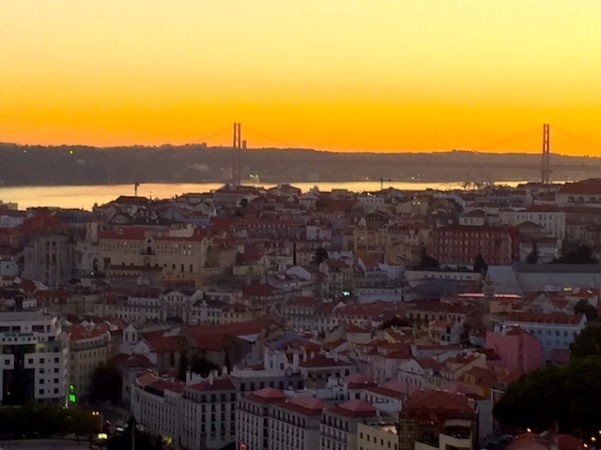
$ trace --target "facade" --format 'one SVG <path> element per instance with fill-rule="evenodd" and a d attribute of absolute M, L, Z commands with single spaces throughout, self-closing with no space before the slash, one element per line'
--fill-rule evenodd
<path fill-rule="evenodd" d="M 281 391 L 271 388 L 265 388 L 258 391 L 250 393 L 243 397 L 239 400 L 236 412 L 236 444 L 238 449 L 253 450 L 266 450 L 270 448 L 271 433 L 270 422 L 270 406 L 276 404 L 284 402 L 287 398 Z"/>
<path fill-rule="evenodd" d="M 70 394 L 74 394 L 78 402 L 88 400 L 90 396 L 91 382 L 92 375 L 97 368 L 106 365 L 109 357 L 109 352 L 111 341 L 111 333 L 107 330 L 100 327 L 86 326 L 73 326 L 68 329 L 70 355 L 69 364 L 69 374 Z"/>
<path fill-rule="evenodd" d="M 358 433 L 359 424 L 374 423 L 380 420 L 379 412 L 371 405 L 360 400 L 351 400 L 336 406 L 330 407 L 323 413 L 321 421 L 321 427 L 320 450 L 353 450 L 357 449 Z"/>
<path fill-rule="evenodd" d="M 395 424 L 377 424 L 369 425 L 361 423 L 358 426 L 357 450 L 398 450 L 398 436 L 396 426 Z"/>
<path fill-rule="evenodd" d="M 485 348 L 494 350 L 508 370 L 515 373 L 526 373 L 539 368 L 545 364 L 544 353 L 542 342 L 537 336 L 533 335 L 518 327 L 513 328 L 507 328 L 498 333 L 487 331 L 485 341 Z"/>
<path fill-rule="evenodd" d="M 569 351 L 569 347 L 575 338 L 587 325 L 587 320 L 585 315 L 579 314 L 575 315 L 559 314 L 546 314 L 523 312 L 512 312 L 504 322 L 496 325 L 495 331 L 499 332 L 508 327 L 519 327 L 539 339 L 542 343 L 545 359 L 549 359 L 553 350 L 562 350 Z"/>
<path fill-rule="evenodd" d="M 506 265 L 518 260 L 518 240 L 515 228 L 503 226 L 470 226 L 452 225 L 433 229 L 432 235 L 432 256 L 437 259 L 440 263 L 472 265 L 476 256 L 480 254 L 488 264 Z"/>
<path fill-rule="evenodd" d="M 69 281 L 77 275 L 77 262 L 76 241 L 71 235 L 65 234 L 51 234 L 33 237 L 24 250 L 24 261 L 23 276 L 27 278 L 39 281 L 47 285 L 56 285 L 63 282 Z"/>
<path fill-rule="evenodd" d="M 183 391 L 182 427 L 179 442 L 183 447 L 193 449 L 205 448 L 210 449 L 219 449 L 234 442 L 236 435 L 236 405 L 238 392 L 230 378 L 216 378 L 211 374 L 208 379 L 203 381 L 186 386 Z"/>
<path fill-rule="evenodd" d="M 122 229 L 100 233 L 99 238 L 99 246 L 101 266 L 105 269 L 114 266 L 134 266 L 162 268 L 165 276 L 169 278 L 192 278 L 199 275 L 206 262 L 207 257 L 208 239 L 204 236 L 187 229 L 176 235 L 154 235 L 140 228 L 134 229 Z"/>
<path fill-rule="evenodd" d="M 66 405 L 68 390 L 67 386 L 69 349 L 66 337 L 57 318 L 35 311 L 21 311 L 19 312 L 3 312 L 0 316 L 0 401 L 1 405 L 19 405 L 29 402 L 48 404 Z"/>
<path fill-rule="evenodd" d="M 291 398 L 282 403 L 274 404 L 270 412 L 270 427 L 269 448 L 275 448 L 283 450 L 314 450 L 319 447 L 320 437 L 320 422 L 322 411 L 327 407 L 327 403 L 321 400 L 308 396 L 300 396 L 302 397 Z"/>

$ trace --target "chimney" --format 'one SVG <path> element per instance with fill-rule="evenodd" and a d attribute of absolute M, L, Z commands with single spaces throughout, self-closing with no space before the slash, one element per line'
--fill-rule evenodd
<path fill-rule="evenodd" d="M 211 371 L 208 376 L 208 381 L 210 385 L 213 385 L 214 380 L 214 376 L 213 371 Z"/>

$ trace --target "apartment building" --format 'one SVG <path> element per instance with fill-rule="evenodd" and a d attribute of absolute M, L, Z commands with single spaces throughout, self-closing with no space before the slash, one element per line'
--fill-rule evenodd
<path fill-rule="evenodd" d="M 358 426 L 357 450 L 398 450 L 399 441 L 396 424 L 392 423 L 372 424 L 366 424 L 360 423 Z"/>
<path fill-rule="evenodd" d="M 322 415 L 320 429 L 320 450 L 356 450 L 358 438 L 358 428 L 361 423 L 374 423 L 381 420 L 379 411 L 371 405 L 361 400 L 351 400 L 339 405 L 329 407 Z"/>
<path fill-rule="evenodd" d="M 182 409 L 181 428 L 179 436 L 180 445 L 186 448 L 195 449 L 201 448 L 218 449 L 234 442 L 236 434 L 236 403 L 238 395 L 238 391 L 229 377 L 216 378 L 212 373 L 206 380 L 188 385 L 183 389 L 182 398 Z"/>
<path fill-rule="evenodd" d="M 270 448 L 271 433 L 270 422 L 270 406 L 286 401 L 286 396 L 282 391 L 269 387 L 257 391 L 249 393 L 240 398 L 237 406 L 236 415 L 236 428 L 237 434 L 236 438 L 237 448 L 248 450 L 265 450 Z"/>
<path fill-rule="evenodd" d="M 502 332 L 506 328 L 519 327 L 540 340 L 542 344 L 544 356 L 547 360 L 551 357 L 551 353 L 557 350 L 568 351 L 570 345 L 578 334 L 586 327 L 587 323 L 586 315 L 581 314 L 571 315 L 554 313 L 548 314 L 525 312 L 511 312 L 506 320 L 495 325 L 495 332 Z"/>
<path fill-rule="evenodd" d="M 515 228 L 504 226 L 474 226 L 450 225 L 434 229 L 432 233 L 432 256 L 437 259 L 440 263 L 472 265 L 476 256 L 480 254 L 489 265 L 494 264 L 500 265 L 509 264 L 518 260 L 518 240 Z"/>
<path fill-rule="evenodd" d="M 270 411 L 269 424 L 270 433 L 269 440 L 269 448 L 275 448 L 283 450 L 314 450 L 319 447 L 320 439 L 320 424 L 322 411 L 327 407 L 327 403 L 322 400 L 309 396 L 299 396 L 301 397 L 291 398 L 281 403 L 275 403 Z"/>
<path fill-rule="evenodd" d="M 111 333 L 105 326 L 85 325 L 74 326 L 69 327 L 68 331 L 70 355 L 69 364 L 69 376 L 70 394 L 75 395 L 75 399 L 79 402 L 86 401 L 90 398 L 91 390 L 91 382 L 92 376 L 97 368 L 106 365 L 109 358 L 111 339 Z"/>
<path fill-rule="evenodd" d="M 67 390 L 69 348 L 66 336 L 63 332 L 60 321 L 55 317 L 36 311 L 17 311 L 0 313 L 0 405 L 19 405 L 29 402 L 66 405 Z"/>

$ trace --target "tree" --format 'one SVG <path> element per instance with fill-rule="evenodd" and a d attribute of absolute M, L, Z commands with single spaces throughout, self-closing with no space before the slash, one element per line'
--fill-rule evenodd
<path fill-rule="evenodd" d="M 320 265 L 323 262 L 329 259 L 328 251 L 327 251 L 323 246 L 316 249 L 313 256 L 313 260 L 316 265 Z"/>
<path fill-rule="evenodd" d="M 484 273 L 486 273 L 488 269 L 488 265 L 484 260 L 482 254 L 478 254 L 475 259 L 473 264 L 473 268 L 475 272 Z"/>
<path fill-rule="evenodd" d="M 581 298 L 574 307 L 574 312 L 577 314 L 584 314 L 587 318 L 587 322 L 595 322 L 598 318 L 598 313 L 597 309 L 586 300 Z"/>
<path fill-rule="evenodd" d="M 534 242 L 532 246 L 531 252 L 527 255 L 526 259 L 526 263 L 529 264 L 537 264 L 539 260 L 540 256 L 538 246 L 536 242 Z"/>
<path fill-rule="evenodd" d="M 212 361 L 204 357 L 198 357 L 193 359 L 190 365 L 190 371 L 201 376 L 205 378 L 208 376 L 211 371 L 218 369 L 218 366 Z"/>
<path fill-rule="evenodd" d="M 188 343 L 184 336 L 180 336 L 178 340 L 178 344 L 180 357 L 179 356 L 178 364 L 177 379 L 185 382 L 189 364 L 188 353 Z"/>
<path fill-rule="evenodd" d="M 550 263 L 557 264 L 598 264 L 599 262 L 597 258 L 593 256 L 591 249 L 587 245 L 581 244 L 575 248 L 568 251 L 558 258 L 553 259 Z"/>
<path fill-rule="evenodd" d="M 418 265 L 418 270 L 426 270 L 437 269 L 439 266 L 439 261 L 434 258 L 428 255 L 426 247 L 422 245 L 421 250 L 421 254 L 420 261 Z"/>
<path fill-rule="evenodd" d="M 566 367 L 548 366 L 522 376 L 518 381 L 511 383 L 505 393 L 494 407 L 494 416 L 504 427 L 529 428 L 538 431 L 546 430 L 556 423 L 562 433 L 578 434 L 585 438 L 597 435 L 601 425 L 601 403 L 592 399 L 601 398 L 601 356 L 592 356 L 572 361 Z"/>
<path fill-rule="evenodd" d="M 163 440 L 161 436 L 153 435 L 145 431 L 140 430 L 136 425 L 135 419 L 132 417 L 129 421 L 127 427 L 123 433 L 113 435 L 107 442 L 107 450 L 130 450 L 132 447 L 132 433 L 135 433 L 135 438 L 136 448 L 147 450 L 164 450 Z"/>
<path fill-rule="evenodd" d="M 93 402 L 97 402 L 108 401 L 117 402 L 121 399 L 122 389 L 122 377 L 118 370 L 113 366 L 100 366 L 92 373 L 91 379 L 90 400 Z"/>
<path fill-rule="evenodd" d="M 228 334 L 225 334 L 222 339 L 221 347 L 224 353 L 224 363 L 228 370 L 228 373 L 231 373 L 232 368 L 231 355 L 232 352 L 235 348 L 236 343 L 235 338 Z"/>
<path fill-rule="evenodd" d="M 407 327 L 411 326 L 409 322 L 403 318 L 396 316 L 383 322 L 378 328 L 378 330 L 384 330 L 388 329 L 392 327 Z"/>
<path fill-rule="evenodd" d="M 589 356 L 601 356 L 601 326 L 588 326 L 578 334 L 570 346 L 571 356 L 572 360 L 585 358 Z"/>

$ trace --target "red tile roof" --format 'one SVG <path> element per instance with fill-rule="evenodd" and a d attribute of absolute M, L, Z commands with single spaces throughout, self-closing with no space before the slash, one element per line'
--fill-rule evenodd
<path fill-rule="evenodd" d="M 163 331 L 159 331 L 144 335 L 144 339 L 152 350 L 157 353 L 171 352 L 175 352 L 179 350 L 179 336 L 165 336 Z"/>
<path fill-rule="evenodd" d="M 236 391 L 236 388 L 231 381 L 229 377 L 227 378 L 216 378 L 211 382 L 208 380 L 193 384 L 189 385 L 188 388 L 193 390 L 200 391 Z"/>
<path fill-rule="evenodd" d="M 583 317 L 582 314 L 571 315 L 554 313 L 547 314 L 543 313 L 519 312 L 511 312 L 508 317 L 509 321 L 521 322 L 536 323 L 565 324 L 575 325 L 580 323 Z"/>
<path fill-rule="evenodd" d="M 307 359 L 307 361 L 302 361 L 299 363 L 300 367 L 310 368 L 333 367 L 351 366 L 353 364 L 340 360 L 335 360 L 335 359 L 322 354 L 318 354 L 311 358 Z"/>
<path fill-rule="evenodd" d="M 350 375 L 345 378 L 345 380 L 348 384 L 348 389 L 358 389 L 363 388 L 366 386 L 373 385 L 376 383 L 372 379 L 360 373 L 356 373 Z"/>
<path fill-rule="evenodd" d="M 323 401 L 310 396 L 302 396 L 300 397 L 292 398 L 278 406 L 280 407 L 296 413 L 298 413 L 307 416 L 320 416 L 323 409 L 327 408 L 327 403 Z"/>
<path fill-rule="evenodd" d="M 276 389 L 270 387 L 266 387 L 258 391 L 252 392 L 246 395 L 245 399 L 252 401 L 256 403 L 260 403 L 264 404 L 269 403 L 277 403 L 285 401 L 287 399 L 286 395 L 282 392 Z"/>
<path fill-rule="evenodd" d="M 438 390 L 425 390 L 417 392 L 410 396 L 403 409 L 409 412 L 415 411 L 415 412 L 427 410 L 433 411 L 437 410 L 452 411 L 458 413 L 473 413 L 473 409 L 470 405 L 468 397 L 461 395 Z"/>
<path fill-rule="evenodd" d="M 162 379 L 157 379 L 146 387 L 162 392 L 168 390 L 173 392 L 180 393 L 184 391 L 185 384 L 181 382 L 170 381 Z"/>
<path fill-rule="evenodd" d="M 371 405 L 363 401 L 359 400 L 351 400 L 340 405 L 328 408 L 328 412 L 338 415 L 350 418 L 356 418 L 375 417 L 377 413 L 376 409 Z"/>

